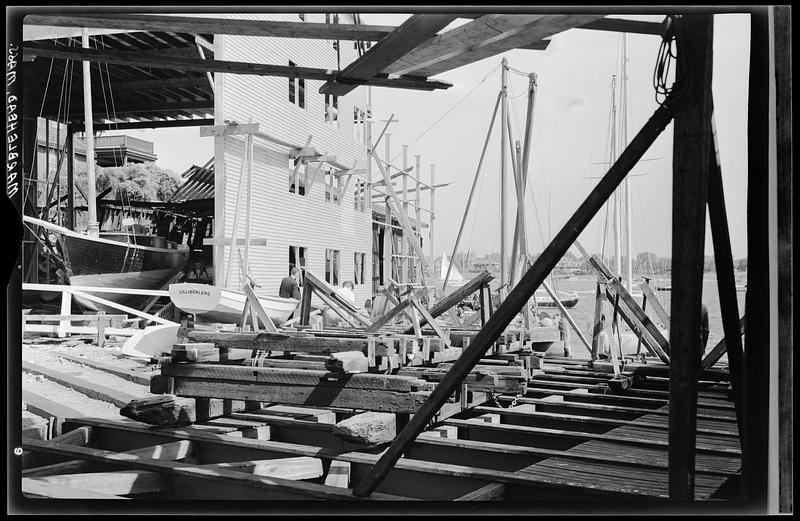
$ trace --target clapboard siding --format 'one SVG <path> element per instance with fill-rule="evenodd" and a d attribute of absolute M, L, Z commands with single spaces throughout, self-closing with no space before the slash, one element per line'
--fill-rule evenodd
<path fill-rule="evenodd" d="M 256 293 L 276 295 L 281 279 L 287 275 L 289 246 L 306 247 L 307 267 L 322 278 L 325 272 L 325 249 L 340 250 L 340 283 L 354 278 L 354 252 L 365 253 L 365 283 L 356 286 L 356 303 L 359 307 L 371 296 L 372 258 L 371 211 L 361 212 L 354 210 L 354 191 L 359 174 L 351 180 L 339 205 L 325 203 L 325 181 L 320 177 L 306 196 L 289 193 L 289 149 L 255 139 L 252 184 L 251 238 L 267 238 L 267 247 L 253 246 L 250 250 L 250 273 L 261 286 Z M 288 78 L 225 74 L 224 79 L 223 118 L 230 121 L 259 123 L 262 131 L 288 142 L 301 146 L 313 135 L 311 145 L 323 153 L 336 156 L 339 164 L 366 169 L 366 148 L 354 140 L 353 108 L 367 109 L 367 88 L 359 88 L 338 100 L 339 128 L 333 128 L 324 120 L 324 96 L 318 92 L 323 82 L 306 80 L 306 105 L 303 109 L 290 102 L 288 96 L 289 82 Z M 217 59 L 286 65 L 290 60 L 300 66 L 337 69 L 337 57 L 331 41 L 237 36 L 225 35 L 222 55 Z M 237 199 L 244 143 L 242 136 L 225 137 L 225 236 L 233 235 L 234 220 L 238 214 L 238 237 L 244 237 L 245 198 Z M 236 14 L 237 18 L 297 21 L 297 16 L 292 14 Z M 345 66 L 357 57 L 352 42 L 341 41 L 341 67 Z M 235 252 L 230 264 L 230 287 L 238 287 L 240 272 L 238 259 Z M 307 15 L 306 22 L 324 22 L 324 15 Z"/>

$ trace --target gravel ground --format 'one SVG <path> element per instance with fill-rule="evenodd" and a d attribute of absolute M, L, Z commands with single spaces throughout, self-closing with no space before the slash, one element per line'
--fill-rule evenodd
<path fill-rule="evenodd" d="M 90 398 L 76 391 L 46 379 L 42 376 L 23 372 L 22 377 L 22 388 L 81 412 L 86 416 L 114 419 L 122 418 L 117 407 L 110 403 Z"/>

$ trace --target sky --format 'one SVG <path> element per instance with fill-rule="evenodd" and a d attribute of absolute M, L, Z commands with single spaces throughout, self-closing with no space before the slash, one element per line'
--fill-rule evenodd
<path fill-rule="evenodd" d="M 622 35 L 613 32 L 573 29 L 554 36 L 547 51 L 513 50 L 435 76 L 454 85 L 449 89 L 431 92 L 373 87 L 372 98 L 375 136 L 392 113 L 398 121 L 390 126 L 393 159 L 400 165 L 401 144 L 409 144 L 409 158 L 421 154 L 423 179 L 429 179 L 430 164 L 435 164 L 436 183 L 453 183 L 436 191 L 435 254 L 452 251 L 501 81 L 499 65 L 504 56 L 512 69 L 538 74 L 526 204 L 529 251 L 539 253 L 570 217 L 608 167 L 608 140 L 612 75 L 619 77 Z M 746 143 L 749 52 L 749 17 L 745 15 L 715 15 L 713 88 L 716 127 L 734 259 L 746 256 Z M 630 180 L 633 253 L 649 251 L 665 257 L 671 255 L 672 127 L 671 123 L 633 170 Z M 471 251 L 479 255 L 500 251 L 500 132 L 496 122 L 481 174 L 479 189 L 469 213 L 459 251 Z M 652 80 L 660 41 L 658 35 L 627 35 L 628 73 L 628 135 L 630 140 L 657 108 Z M 127 131 L 154 141 L 159 165 L 179 172 L 206 159 L 195 154 L 209 143 L 198 136 L 197 128 Z M 513 139 L 522 141 L 525 123 L 527 77 L 514 73 L 509 75 L 509 110 L 511 115 Z M 603 209 L 582 234 L 580 241 L 592 252 L 602 251 L 606 214 Z M 366 14 L 361 17 L 366 24 L 399 25 L 408 14 Z M 516 209 L 514 186 L 509 176 L 507 214 L 509 246 Z M 706 255 L 713 253 L 708 223 L 706 230 Z M 613 253 L 610 227 L 603 251 Z M 640 20 L 661 21 L 662 16 L 630 16 Z M 459 19 L 451 27 L 467 22 Z"/>

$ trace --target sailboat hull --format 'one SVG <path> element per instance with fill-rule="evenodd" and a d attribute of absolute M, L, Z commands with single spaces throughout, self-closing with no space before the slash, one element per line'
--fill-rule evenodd
<path fill-rule="evenodd" d="M 169 289 L 170 297 L 175 306 L 187 313 L 193 314 L 202 321 L 220 323 L 235 323 L 241 326 L 241 318 L 247 297 L 243 293 L 205 284 L 189 283 L 170 284 Z M 259 302 L 277 328 L 284 324 L 289 317 L 297 308 L 299 301 L 295 299 L 291 299 L 269 296 L 259 296 Z"/>
<path fill-rule="evenodd" d="M 169 282 L 185 265 L 190 253 L 188 247 L 156 237 L 140 237 L 137 242 L 121 234 L 110 234 L 116 239 L 83 235 L 47 222 L 25 216 L 24 220 L 45 228 L 49 233 L 51 244 L 60 249 L 63 256 L 66 282 L 74 286 L 89 286 L 134 289 L 159 289 Z M 104 298 L 116 303 L 135 308 L 142 306 L 150 297 L 146 295 L 107 294 Z M 88 309 L 114 312 L 116 309 L 75 296 L 77 302 Z M 160 245 L 149 246 L 140 243 Z"/>

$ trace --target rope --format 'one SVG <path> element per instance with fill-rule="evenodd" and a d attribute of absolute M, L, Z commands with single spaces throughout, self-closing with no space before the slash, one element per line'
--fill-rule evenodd
<path fill-rule="evenodd" d="M 418 141 L 446 117 L 451 112 L 479 87 L 502 65 L 500 63 L 491 70 L 468 92 L 454 105 L 449 109 L 438 119 L 431 125 L 414 139 L 408 146 L 410 147 Z M 402 155 L 402 151 L 392 158 L 391 162 L 395 161 Z"/>
<path fill-rule="evenodd" d="M 681 60 L 677 60 L 677 36 L 680 31 L 680 24 L 682 17 L 678 15 L 669 15 L 662 24 L 661 31 L 662 39 L 657 56 L 653 77 L 653 86 L 655 90 L 655 99 L 659 106 L 663 105 L 669 95 L 677 90 L 677 94 L 673 97 L 673 103 L 677 103 L 685 97 L 685 93 L 691 89 L 692 78 L 687 75 L 685 65 Z M 668 77 L 673 61 L 676 61 L 676 77 L 681 78 L 683 83 L 679 84 L 675 83 L 667 87 Z"/>

